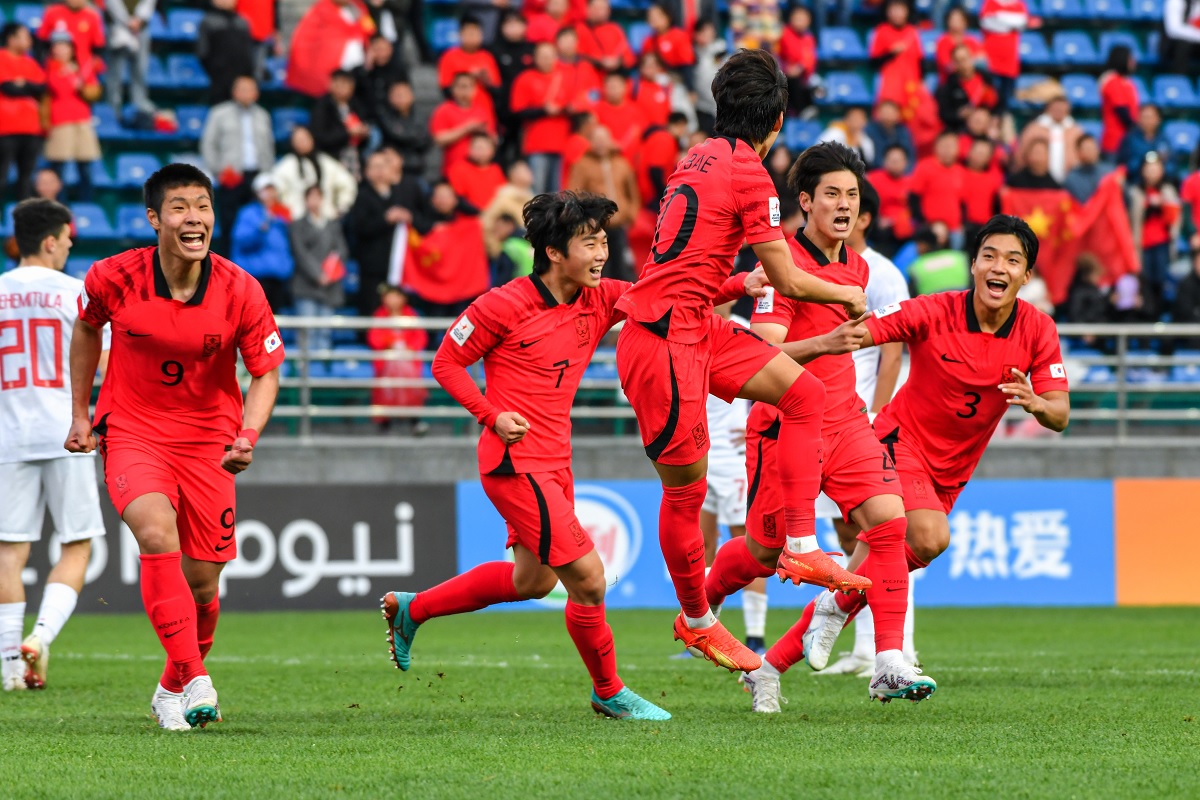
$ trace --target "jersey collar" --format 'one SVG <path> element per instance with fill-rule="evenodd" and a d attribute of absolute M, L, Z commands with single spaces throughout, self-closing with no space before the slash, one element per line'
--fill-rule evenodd
<path fill-rule="evenodd" d="M 973 304 L 973 290 L 968 290 L 963 293 L 965 300 L 965 306 L 967 329 L 970 333 L 982 333 Z M 1008 338 L 1013 330 L 1020 306 L 1019 302 L 1014 304 L 1013 310 L 1008 318 L 993 335 L 997 338 Z"/>
<path fill-rule="evenodd" d="M 806 250 L 816 263 L 819 266 L 823 267 L 828 266 L 832 263 L 820 249 L 805 235 L 802 229 L 797 231 L 795 238 L 798 243 Z M 847 248 L 843 241 L 840 250 L 839 257 L 835 263 L 847 264 L 846 257 Z"/>
<path fill-rule="evenodd" d="M 529 277 L 534 286 L 537 290 L 543 301 L 548 308 L 553 308 L 559 305 L 558 301 L 536 273 L 530 273 Z M 583 291 L 581 286 L 572 298 L 566 302 L 567 305 L 573 305 L 578 299 Z"/>
<path fill-rule="evenodd" d="M 211 254 L 206 256 L 201 263 L 201 273 L 197 287 L 193 295 L 184 305 L 197 306 L 204 301 L 212 270 Z M 157 297 L 169 300 L 173 300 L 170 289 L 161 266 L 158 247 L 153 250 L 153 266 L 155 293 Z"/>

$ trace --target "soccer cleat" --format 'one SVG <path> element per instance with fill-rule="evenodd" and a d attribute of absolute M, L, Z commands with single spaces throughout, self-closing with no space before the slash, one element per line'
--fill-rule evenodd
<path fill-rule="evenodd" d="M 854 591 L 864 592 L 871 587 L 871 580 L 847 571 L 831 559 L 829 555 L 820 550 L 816 550 L 801 554 L 789 550 L 785 548 L 779 559 L 776 573 L 782 582 L 790 581 L 795 585 L 806 583 L 823 587 L 833 591 L 849 592 Z"/>
<path fill-rule="evenodd" d="M 703 628 L 689 628 L 682 613 L 677 616 L 674 625 L 674 637 L 695 653 L 730 671 L 739 671 L 748 672 L 761 666 L 761 657 L 747 648 L 740 642 L 718 621 L 714 625 Z"/>
<path fill-rule="evenodd" d="M 194 678 L 184 687 L 183 698 L 183 716 L 189 726 L 194 727 L 203 727 L 210 722 L 220 722 L 221 718 L 216 691 L 209 676 L 205 675 Z"/>
<path fill-rule="evenodd" d="M 888 703 L 895 699 L 902 699 L 918 702 L 930 696 L 938 688 L 934 680 L 922 674 L 921 670 L 911 665 L 904 658 L 893 658 L 886 661 L 876 669 L 869 687 L 869 696 L 872 700 L 877 699 L 884 703 Z"/>
<path fill-rule="evenodd" d="M 387 639 L 392 660 L 399 669 L 407 671 L 411 663 L 411 646 L 419 625 L 413 621 L 409 612 L 409 607 L 416 594 L 407 592 L 390 592 L 381 599 L 383 615 L 388 625 L 388 635 Z"/>
<path fill-rule="evenodd" d="M 160 683 L 151 699 L 151 708 L 160 728 L 173 731 L 188 731 L 192 729 L 184 716 L 184 695 L 180 693 L 173 693 L 163 688 Z"/>
<path fill-rule="evenodd" d="M 24 691 L 27 687 L 23 675 L 19 674 L 9 674 L 3 676 L 2 683 L 2 687 L 4 691 Z"/>
<path fill-rule="evenodd" d="M 859 677 L 871 677 L 874 673 L 874 656 L 865 656 L 854 653 L 843 653 L 837 661 L 823 670 L 813 674 L 822 675 L 851 675 Z"/>
<path fill-rule="evenodd" d="M 818 671 L 823 670 L 827 665 L 837 640 L 848 618 L 848 612 L 843 611 L 837 604 L 835 595 L 831 593 L 822 593 L 814 600 L 815 610 L 809 625 L 802 637 L 805 659 L 811 669 Z"/>
<path fill-rule="evenodd" d="M 633 720 L 666 721 L 673 717 L 670 713 L 638 695 L 626 687 L 607 700 L 601 700 L 593 688 L 591 696 L 591 705 L 596 712 L 605 716 L 616 719 Z"/>
<path fill-rule="evenodd" d="M 752 711 L 760 713 L 781 713 L 780 703 L 788 703 L 787 699 L 781 695 L 780 684 L 780 675 L 776 672 L 760 668 L 754 671 L 745 673 L 742 679 L 744 690 L 752 695 Z"/>
<path fill-rule="evenodd" d="M 27 689 L 45 689 L 49 650 L 37 634 L 30 634 L 21 645 L 21 656 L 27 666 L 24 678 Z"/>

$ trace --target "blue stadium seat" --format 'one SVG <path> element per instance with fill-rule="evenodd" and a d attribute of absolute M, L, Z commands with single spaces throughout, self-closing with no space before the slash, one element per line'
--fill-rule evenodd
<path fill-rule="evenodd" d="M 119 236 L 128 238 L 148 241 L 155 239 L 155 233 L 146 216 L 146 209 L 143 204 L 135 203 L 131 204 L 123 204 L 117 208 L 116 229 Z"/>
<path fill-rule="evenodd" d="M 1163 13 L 1162 6 L 1162 0 L 1132 0 L 1130 7 L 1130 15 L 1134 20 L 1149 22 L 1161 22 Z"/>
<path fill-rule="evenodd" d="M 319 361 L 313 361 L 309 363 L 309 377 L 316 379 L 328 378 L 330 370 L 327 362 Z M 299 366 L 298 371 L 299 374 Z"/>
<path fill-rule="evenodd" d="M 157 11 L 151 18 L 150 31 L 150 36 L 152 41 L 168 41 L 170 36 L 165 18 L 161 11 Z"/>
<path fill-rule="evenodd" d="M 174 54 L 167 57 L 167 73 L 170 78 L 174 88 L 187 89 L 205 89 L 209 87 L 209 78 L 197 57 L 190 54 Z"/>
<path fill-rule="evenodd" d="M 1042 16 L 1048 19 L 1081 19 L 1085 17 L 1085 10 L 1081 0 L 1043 0 L 1041 11 Z"/>
<path fill-rule="evenodd" d="M 262 84 L 262 88 L 267 89 L 285 89 L 284 82 L 286 77 L 287 65 L 287 58 L 282 56 L 266 58 L 265 66 L 268 77 Z"/>
<path fill-rule="evenodd" d="M 1200 106 L 1195 90 L 1190 80 L 1182 75 L 1162 75 L 1155 78 L 1153 82 L 1153 91 L 1154 101 L 1164 109 L 1194 109 Z"/>
<path fill-rule="evenodd" d="M 1124 0 L 1085 0 L 1085 11 L 1089 20 L 1127 20 L 1130 16 L 1130 12 Z"/>
<path fill-rule="evenodd" d="M 1096 80 L 1092 76 L 1080 74 L 1069 74 L 1063 76 L 1062 81 L 1063 88 L 1073 106 L 1077 108 L 1091 109 L 1100 108 L 1100 98 Z"/>
<path fill-rule="evenodd" d="M 1187 120 L 1174 120 L 1166 123 L 1163 130 L 1164 134 L 1170 142 L 1174 155 L 1178 157 L 1188 158 L 1196 149 L 1197 145 L 1200 141 L 1200 123 Z"/>
<path fill-rule="evenodd" d="M 936 71 L 931 71 L 925 75 L 923 82 L 926 89 L 931 95 L 936 95 L 939 81 L 939 77 Z"/>
<path fill-rule="evenodd" d="M 179 125 L 179 135 L 183 138 L 198 140 L 201 136 L 207 115 L 208 108 L 204 106 L 192 105 L 194 106 L 176 106 L 176 114 Z"/>
<path fill-rule="evenodd" d="M 171 163 L 182 163 L 191 165 L 196 167 L 207 173 L 207 170 L 203 158 L 199 153 L 191 152 L 185 153 L 175 153 L 170 156 Z"/>
<path fill-rule="evenodd" d="M 936 53 L 937 43 L 943 33 L 940 29 L 921 29 L 919 32 L 922 48 L 923 56 L 926 61 L 933 61 L 936 57 Z"/>
<path fill-rule="evenodd" d="M 142 153 L 126 153 L 118 156 L 116 160 L 114 177 L 116 186 L 123 188 L 141 188 L 149 176 L 162 166 L 158 158 L 154 155 Z"/>
<path fill-rule="evenodd" d="M 1084 131 L 1098 141 L 1099 141 L 1102 135 L 1103 126 L 1101 120 L 1090 119 L 1088 120 L 1078 120 L 1078 123 Z"/>
<path fill-rule="evenodd" d="M 1115 381 L 1115 372 L 1111 367 L 1104 365 L 1093 365 L 1088 368 L 1083 380 L 1084 383 L 1101 384 L 1111 383 Z"/>
<path fill-rule="evenodd" d="M 1160 60 L 1160 47 L 1161 35 L 1158 31 L 1154 31 L 1147 35 L 1145 50 L 1142 53 L 1141 65 L 1151 67 L 1157 65 Z"/>
<path fill-rule="evenodd" d="M 457 46 L 459 42 L 457 19 L 451 18 L 433 19 L 430 30 L 430 42 L 433 49 L 439 53 L 453 47 Z"/>
<path fill-rule="evenodd" d="M 356 348 L 357 352 L 363 357 L 350 360 L 334 361 L 329 363 L 330 377 L 343 379 L 360 380 L 374 378 L 374 372 L 373 363 L 371 359 L 373 354 L 369 351 L 362 351 Z"/>
<path fill-rule="evenodd" d="M 1029 104 L 1023 101 L 1018 99 L 1019 96 L 1033 87 L 1048 80 L 1048 76 L 1041 74 L 1032 74 L 1026 73 L 1018 76 L 1012 104 L 1017 108 L 1030 108 Z"/>
<path fill-rule="evenodd" d="M 102 160 L 91 162 L 89 169 L 93 188 L 111 188 L 114 184 Z M 78 166 L 76 162 L 66 162 L 63 168 L 62 179 L 65 185 L 72 186 L 78 184 L 79 174 Z"/>
<path fill-rule="evenodd" d="M 281 108 L 273 110 L 273 124 L 274 134 L 277 141 L 283 141 L 290 137 L 291 129 L 296 125 L 307 125 L 310 117 L 309 111 L 305 109 L 291 108 Z"/>
<path fill-rule="evenodd" d="M 167 13 L 167 29 L 169 41 L 191 42 L 196 40 L 199 26 L 204 16 L 204 11 L 192 9 L 175 9 Z"/>
<path fill-rule="evenodd" d="M 783 141 L 794 156 L 799 154 L 804 149 L 815 143 L 822 130 L 822 126 L 817 120 L 803 120 L 791 118 L 785 120 L 783 132 Z"/>
<path fill-rule="evenodd" d="M 1150 102 L 1152 96 L 1143 79 L 1139 76 L 1134 75 L 1129 77 L 1131 82 L 1134 85 L 1139 99 L 1139 103 L 1145 103 Z"/>
<path fill-rule="evenodd" d="M 27 27 L 36 35 L 42 23 L 45 6 L 42 4 L 28 3 L 17 5 L 14 10 L 12 21 L 21 23 Z"/>
<path fill-rule="evenodd" d="M 1140 64 L 1143 60 L 1140 45 L 1135 34 L 1125 31 L 1107 31 L 1100 34 L 1098 45 L 1098 49 L 1101 62 L 1106 62 L 1112 48 L 1119 45 L 1128 46 Z"/>
<path fill-rule="evenodd" d="M 826 97 L 821 102 L 825 105 L 871 105 L 874 97 L 859 74 L 852 72 L 828 72 L 825 77 Z"/>
<path fill-rule="evenodd" d="M 1062 31 L 1054 35 L 1053 42 L 1053 52 L 1055 60 L 1063 66 L 1090 66 L 1097 65 L 1100 59 L 1090 38 L 1087 34 L 1079 31 Z"/>
<path fill-rule="evenodd" d="M 821 31 L 818 43 L 818 61 L 858 61 L 865 60 L 867 56 L 867 51 L 857 33 L 853 28 L 830 26 Z"/>
<path fill-rule="evenodd" d="M 152 54 L 148 59 L 147 78 L 147 85 L 151 88 L 171 88 L 173 84 L 161 57 Z"/>
<path fill-rule="evenodd" d="M 0 218 L 0 236 L 10 236 L 13 228 L 12 217 L 16 204 L 14 201 L 5 205 L 3 209 L 3 214 Z"/>
<path fill-rule="evenodd" d="M 644 41 L 650 36 L 652 32 L 648 24 L 640 22 L 629 25 L 627 32 L 627 38 L 632 51 L 636 54 L 640 54 Z"/>
<path fill-rule="evenodd" d="M 127 139 L 132 137 L 132 132 L 122 127 L 110 105 L 106 103 L 97 103 L 92 106 L 93 122 L 97 135 L 102 140 L 108 140 Z"/>
<path fill-rule="evenodd" d="M 1025 32 L 1021 34 L 1019 45 L 1020 56 L 1022 65 L 1037 67 L 1045 66 L 1053 62 L 1053 57 L 1043 35 L 1038 32 Z"/>
<path fill-rule="evenodd" d="M 69 275 L 79 279 L 83 279 L 86 273 L 93 263 L 93 259 L 85 256 L 73 256 L 68 258 L 64 270 Z"/>
<path fill-rule="evenodd" d="M 102 207 L 94 203 L 74 203 L 72 207 L 78 239 L 94 239 L 115 238 L 115 232 L 108 219 Z"/>

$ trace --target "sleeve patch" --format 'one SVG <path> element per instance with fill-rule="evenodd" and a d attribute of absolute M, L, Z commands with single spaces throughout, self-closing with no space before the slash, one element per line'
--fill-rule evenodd
<path fill-rule="evenodd" d="M 775 291 L 773 287 L 766 287 L 766 294 L 756 299 L 755 313 L 761 314 L 772 313 L 774 309 L 774 295 Z"/>
<path fill-rule="evenodd" d="M 277 331 L 272 331 L 270 335 L 264 340 L 264 348 L 266 353 L 269 354 L 273 352 L 283 344 Z"/>
<path fill-rule="evenodd" d="M 901 310 L 901 303 L 895 302 L 887 305 L 882 308 L 878 309 L 873 312 L 876 318 L 882 318 Z"/>
<path fill-rule="evenodd" d="M 471 321 L 465 314 L 451 329 L 449 333 L 453 341 L 460 346 L 464 346 L 477 327 Z"/>
<path fill-rule="evenodd" d="M 1052 378 L 1062 379 L 1066 378 L 1066 372 L 1063 364 L 1059 363 L 1049 365 L 1049 373 Z"/>
<path fill-rule="evenodd" d="M 781 223 L 781 211 L 779 198 L 773 196 L 768 199 L 769 219 L 769 223 L 771 227 L 780 227 Z"/>
<path fill-rule="evenodd" d="M 89 298 L 85 288 L 81 286 L 79 300 L 79 308 L 81 312 L 87 309 Z"/>

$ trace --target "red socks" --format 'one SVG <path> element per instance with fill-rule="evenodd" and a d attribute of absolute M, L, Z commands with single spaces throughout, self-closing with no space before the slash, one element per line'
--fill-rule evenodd
<path fill-rule="evenodd" d="M 201 659 L 206 657 L 212 646 L 220 607 L 219 598 L 215 597 L 209 603 L 196 605 L 197 641 Z M 179 678 L 180 672 L 178 666 L 168 658 L 160 682 L 165 690 L 178 693 L 182 691 L 183 685 Z"/>
<path fill-rule="evenodd" d="M 198 645 L 197 632 L 197 610 L 190 588 L 181 570 L 181 551 L 168 553 L 140 555 L 140 584 L 144 606 L 170 662 L 177 668 L 179 683 L 186 684 L 196 677 L 206 675 Z M 163 685 L 166 689 L 175 691 L 174 687 Z"/>
<path fill-rule="evenodd" d="M 825 387 L 811 372 L 805 370 L 776 404 L 782 415 L 777 451 L 777 466 L 785 506 L 784 510 L 788 538 L 815 535 L 814 505 L 820 491 L 822 452 L 821 430 L 825 403 Z"/>
<path fill-rule="evenodd" d="M 429 589 L 418 593 L 408 608 L 413 621 L 419 624 L 432 618 L 474 611 L 499 603 L 514 602 L 524 599 L 517 592 L 513 582 L 514 564 L 506 561 L 485 563 Z"/>
<path fill-rule="evenodd" d="M 916 555 L 907 542 L 904 543 L 904 552 L 910 572 L 929 566 L 929 562 L 921 561 Z"/>
<path fill-rule="evenodd" d="M 703 617 L 710 610 L 705 593 L 705 545 L 699 525 L 700 512 L 707 492 L 707 479 L 703 478 L 684 487 L 664 487 L 660 506 L 659 533 L 660 547 L 684 615 L 693 618 Z"/>
<path fill-rule="evenodd" d="M 763 659 L 768 662 L 782 674 L 804 657 L 802 638 L 810 623 L 815 612 L 815 601 L 810 601 L 804 609 L 800 618 L 768 651 Z"/>
<path fill-rule="evenodd" d="M 905 557 L 906 517 L 900 517 L 864 531 L 861 535 L 870 547 L 870 553 L 857 571 L 872 580 L 872 588 L 867 590 L 866 598 L 874 617 L 876 651 L 901 650 L 903 645 L 903 630 L 908 601 L 909 566 Z"/>
<path fill-rule="evenodd" d="M 596 694 L 603 700 L 611 698 L 625 686 L 617 674 L 614 639 L 610 626 L 606 622 L 604 605 L 594 606 L 582 606 L 568 599 L 565 610 L 566 627 L 592 679 Z"/>
<path fill-rule="evenodd" d="M 727 597 L 749 585 L 754 579 L 774 575 L 774 569 L 763 566 L 749 551 L 745 536 L 732 538 L 720 548 L 705 583 L 707 598 L 711 608 L 722 604 Z"/>

